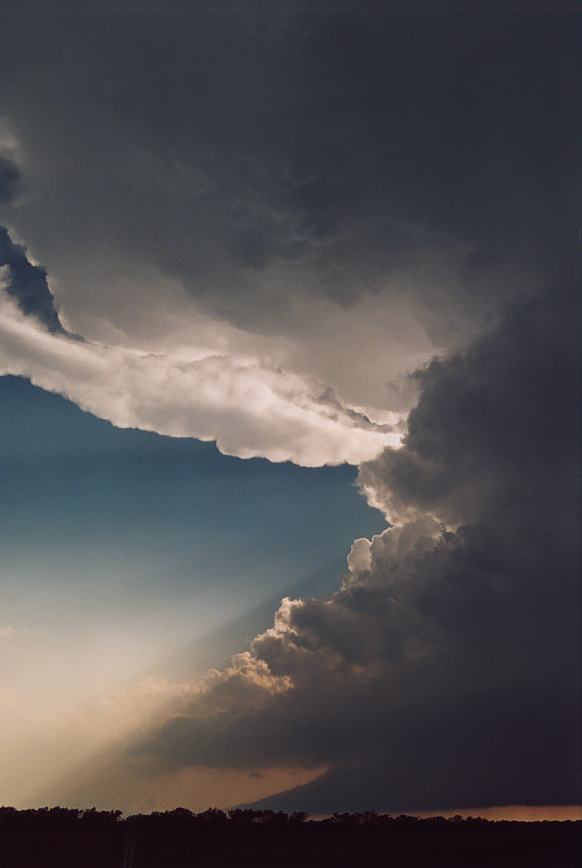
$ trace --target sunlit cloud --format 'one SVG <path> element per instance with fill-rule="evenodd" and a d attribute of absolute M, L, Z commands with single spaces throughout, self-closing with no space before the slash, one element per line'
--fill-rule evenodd
<path fill-rule="evenodd" d="M 136 810 L 252 801 L 316 811 L 348 807 L 422 810 L 581 801 L 579 777 L 579 538 L 578 295 L 570 274 L 577 203 L 572 195 L 576 135 L 554 136 L 575 118 L 578 47 L 568 16 L 407 16 L 297 12 L 284 3 L 268 11 L 235 3 L 220 17 L 205 8 L 192 15 L 98 15 L 8 14 L 0 32 L 2 59 L 0 141 L 0 373 L 26 379 L 56 402 L 32 421 L 8 419 L 10 492 L 3 513 L 10 550 L 0 636 L 0 799 L 24 805 L 53 800 Z M 64 408 L 83 411 L 133 435 L 215 442 L 222 455 L 190 475 L 192 456 L 111 448 L 75 418 L 64 437 L 55 421 Z M 373 508 L 377 521 L 358 527 L 353 501 L 344 501 L 349 538 L 340 543 L 335 511 L 318 499 L 327 464 Z M 348 562 L 318 583 L 320 540 L 326 532 Z M 230 619 L 267 600 L 269 611 L 234 628 Z M 146 486 L 146 454 L 158 463 Z M 284 506 L 277 521 L 268 513 L 275 500 Z M 76 449 L 86 437 L 94 451 Z M 197 485 L 205 492 L 192 510 Z"/>
<path fill-rule="evenodd" d="M 4 296 L 0 303 L 0 368 L 4 374 L 17 374 L 29 378 L 34 384 L 72 399 L 82 408 L 121 427 L 136 427 L 175 437 L 195 437 L 202 440 L 215 440 L 222 453 L 245 458 L 265 457 L 273 461 L 291 460 L 305 466 L 360 462 L 375 456 L 387 443 L 398 444 L 401 435 L 388 424 L 379 425 L 329 396 L 324 387 L 296 375 L 264 366 L 259 360 L 251 362 L 226 356 L 211 355 L 197 361 L 184 362 L 174 358 L 94 344 L 47 332 L 34 320 L 21 314 L 12 300 Z"/>

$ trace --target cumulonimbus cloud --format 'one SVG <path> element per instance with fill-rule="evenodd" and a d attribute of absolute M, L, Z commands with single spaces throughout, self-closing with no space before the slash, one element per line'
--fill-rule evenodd
<path fill-rule="evenodd" d="M 338 807 L 441 807 L 482 803 L 579 801 L 578 533 L 578 310 L 575 291 L 562 289 L 577 225 L 572 189 L 576 135 L 560 136 L 576 107 L 578 36 L 566 19 L 507 17 L 449 17 L 417 16 L 414 29 L 401 16 L 336 15 L 246 14 L 244 4 L 221 18 L 196 5 L 193 28 L 180 16 L 109 17 L 89 15 L 11 17 L 0 32 L 5 75 L 0 86 L 10 129 L 0 144 L 19 166 L 2 157 L 0 203 L 13 236 L 24 239 L 49 276 L 62 326 L 57 328 L 40 283 L 24 299 L 13 269 L 29 272 L 21 257 L 7 261 L 11 292 L 1 301 L 0 370 L 28 377 L 118 425 L 215 440 L 226 453 L 308 464 L 359 462 L 361 489 L 398 526 L 353 545 L 346 582 L 330 599 L 285 601 L 269 629 L 227 668 L 193 690 L 194 699 L 145 745 L 160 767 L 290 765 L 331 768 L 327 777 L 278 803 L 319 810 Z M 397 451 L 400 412 L 415 402 L 386 385 L 437 353 L 442 356 L 405 382 L 419 402 L 410 416 L 403 448 Z M 506 307 L 523 294 L 513 313 L 503 319 Z"/>
<path fill-rule="evenodd" d="M 421 374 L 421 395 L 401 451 L 387 450 L 360 470 L 361 485 L 400 522 L 372 539 L 355 541 L 343 586 L 329 599 L 284 600 L 271 629 L 254 639 L 249 652 L 208 687 L 218 697 L 214 707 L 192 704 L 141 747 L 164 768 L 201 765 L 253 768 L 259 765 L 328 766 L 329 774 L 297 791 L 266 800 L 272 806 L 330 810 L 374 804 L 393 810 L 539 802 L 576 803 L 581 797 L 579 728 L 581 724 L 579 638 L 579 492 L 572 475 L 579 445 L 577 338 L 578 303 L 575 291 L 558 291 L 520 306 L 491 334 L 479 340 L 466 354 L 436 363 Z"/>

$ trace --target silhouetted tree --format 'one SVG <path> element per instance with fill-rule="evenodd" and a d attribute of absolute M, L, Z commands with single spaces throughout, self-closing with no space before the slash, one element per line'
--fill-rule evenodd
<path fill-rule="evenodd" d="M 540 822 L 534 823 L 494 822 L 457 816 L 449 820 L 439 816 L 424 820 L 405 815 L 394 817 L 370 811 L 355 813 L 342 812 L 320 821 L 310 820 L 305 812 L 290 813 L 266 810 L 234 809 L 227 813 L 215 808 L 196 814 L 185 808 L 123 818 L 120 812 L 55 808 L 19 811 L 8 806 L 0 809 L 0 868 L 194 868 L 211 865 L 215 868 L 285 868 L 321 868 L 388 865 L 400 868 L 555 868 L 582 868 L 582 822 Z"/>

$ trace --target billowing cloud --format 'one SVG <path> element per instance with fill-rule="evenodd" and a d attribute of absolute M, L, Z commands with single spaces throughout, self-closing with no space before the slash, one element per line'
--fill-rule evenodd
<path fill-rule="evenodd" d="M 11 203 L 3 209 L 5 225 L 46 270 L 61 322 L 72 332 L 99 343 L 188 358 L 236 352 L 330 387 L 343 401 L 382 421 L 382 411 L 410 406 L 410 397 L 387 385 L 442 350 L 463 345 L 515 295 L 537 289 L 566 253 L 576 221 L 571 179 L 574 136 L 555 136 L 574 111 L 576 39 L 565 21 L 515 17 L 414 15 L 414 28 L 406 16 L 329 11 L 324 2 L 298 13 L 293 5 L 224 4 L 218 12 L 201 3 L 176 4 L 169 15 L 152 8 L 142 15 L 121 1 L 107 6 L 85 0 L 51 15 L 49 3 L 30 14 L 6 15 L 0 35 L 4 65 L 1 91 L 6 131 L 0 141 L 22 178 Z M 546 51 L 551 38 L 561 45 L 559 53 Z"/>
<path fill-rule="evenodd" d="M 351 549 L 348 577 L 331 599 L 284 600 L 273 625 L 226 669 L 193 688 L 179 714 L 134 748 L 133 759 L 149 752 L 158 768 L 330 768 L 325 777 L 279 802 L 312 809 L 379 806 L 401 808 L 579 800 L 578 547 L 577 300 L 567 278 L 575 250 L 578 33 L 567 15 L 392 15 L 317 2 L 298 15 L 292 3 L 271 9 L 234 2 L 218 12 L 201 3 L 176 4 L 173 14 L 130 14 L 127 4 L 85 1 L 80 14 L 42 12 L 6 16 L 0 35 L 4 73 L 0 89 L 5 119 L 0 127 L 0 215 L 5 226 L 0 368 L 63 395 L 115 424 L 216 441 L 224 453 L 311 465 L 361 461 L 361 489 L 395 526 Z M 414 404 L 402 449 L 397 449 L 407 413 Z"/>
<path fill-rule="evenodd" d="M 579 550 L 575 528 L 579 519 L 579 491 L 574 475 L 579 444 L 577 340 L 579 306 L 575 291 L 546 294 L 515 309 L 501 325 L 461 355 L 432 364 L 420 374 L 421 396 L 402 449 L 390 450 L 361 468 L 361 485 L 400 522 L 369 541 L 356 540 L 349 559 L 350 570 L 340 590 L 329 599 L 284 600 L 272 628 L 255 639 L 248 654 L 221 675 L 217 697 L 233 694 L 209 713 L 197 704 L 165 725 L 144 747 L 163 767 L 289 765 L 331 768 L 327 775 L 297 791 L 267 800 L 272 805 L 324 810 L 375 805 L 396 810 L 520 803 L 576 803 L 582 796 L 580 769 Z M 259 683 L 268 674 L 279 687 Z"/>
<path fill-rule="evenodd" d="M 66 395 L 84 409 L 109 420 L 118 427 L 136 427 L 176 437 L 195 437 L 202 440 L 215 440 L 222 452 L 246 458 L 260 456 L 276 461 L 292 460 L 306 466 L 348 462 L 357 463 L 376 454 L 387 440 L 398 441 L 399 437 L 390 425 L 373 424 L 366 415 L 344 407 L 321 385 L 249 359 L 215 355 L 192 361 L 77 341 L 68 335 L 51 334 L 33 319 L 23 315 L 6 295 L 0 303 L 0 369 L 2 373 L 22 375 L 43 388 Z"/>

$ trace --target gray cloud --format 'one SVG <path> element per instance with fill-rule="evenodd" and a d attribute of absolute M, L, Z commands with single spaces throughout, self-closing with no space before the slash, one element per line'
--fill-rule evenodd
<path fill-rule="evenodd" d="M 412 510 L 432 511 L 453 524 L 481 519 L 498 526 L 509 515 L 539 521 L 540 510 L 547 522 L 569 523 L 569 517 L 575 514 L 577 492 L 569 475 L 579 458 L 579 421 L 575 409 L 580 386 L 578 335 L 580 305 L 574 284 L 567 288 L 555 290 L 513 310 L 497 331 L 478 340 L 465 355 L 449 360 L 433 361 L 427 368 L 413 375 L 422 392 L 422 400 L 409 416 L 405 450 L 386 453 L 376 461 L 361 467 L 360 484 L 371 489 L 382 510 L 397 515 Z"/>
<path fill-rule="evenodd" d="M 17 188 L 20 177 L 18 169 L 12 161 L 4 156 L 0 155 L 0 204 L 10 202 L 14 196 Z"/>
<path fill-rule="evenodd" d="M 163 15 L 154 5 L 147 14 L 132 14 L 126 4 L 82 4 L 72 13 L 7 16 L 2 32 L 5 67 L 3 106 L 16 134 L 25 192 L 8 219 L 50 273 L 60 310 L 75 331 L 98 340 L 117 338 L 143 345 L 168 339 L 168 311 L 188 320 L 191 307 L 258 337 L 282 338 L 276 350 L 285 365 L 330 383 L 347 401 L 382 407 L 388 399 L 385 381 L 417 365 L 420 355 L 461 343 L 518 292 L 527 292 L 556 269 L 575 239 L 576 205 L 572 189 L 575 131 L 576 36 L 570 18 L 541 16 L 385 15 L 369 12 L 331 14 L 324 3 L 297 14 L 291 4 L 273 9 L 228 3 L 217 13 L 196 2 Z M 337 322 L 349 310 L 368 325 L 368 343 L 356 349 Z M 372 337 L 375 316 L 383 321 L 384 344 Z M 350 362 L 345 370 L 333 352 L 338 345 Z"/>
<path fill-rule="evenodd" d="M 24 314 L 30 314 L 38 318 L 49 331 L 56 332 L 63 331 L 54 306 L 52 295 L 48 286 L 46 273 L 42 268 L 34 266 L 28 259 L 25 248 L 15 243 L 4 227 L 0 226 L 0 268 L 3 274 L 3 289 L 17 300 L 19 306 Z M 12 202 L 16 196 L 20 181 L 20 172 L 12 159 L 0 153 L 0 205 Z"/>
<path fill-rule="evenodd" d="M 576 186 L 578 23 L 571 15 L 429 15 L 335 14 L 323 2 L 304 14 L 232 3 L 222 15 L 196 3 L 181 14 L 132 14 L 120 3 L 104 9 L 94 2 L 75 5 L 85 14 L 8 15 L 0 32 L 5 72 L 1 92 L 21 181 L 16 198 L 12 170 L 0 163 L 6 224 L 47 270 L 62 323 L 88 339 L 75 345 L 4 306 L 1 364 L 122 425 L 138 425 L 174 435 L 217 438 L 224 451 L 315 464 L 376 456 L 395 420 L 387 415 L 420 395 L 402 450 L 389 450 L 360 469 L 363 489 L 399 526 L 353 546 L 350 575 L 331 599 L 284 602 L 274 624 L 232 666 L 202 682 L 188 711 L 168 723 L 146 746 L 162 768 L 192 764 L 256 769 L 268 765 L 331 766 L 328 776 L 285 799 L 296 807 L 439 807 L 510 802 L 579 802 L 579 692 L 578 487 L 579 305 L 569 280 L 579 220 Z M 36 282 L 33 291 L 13 291 L 26 313 L 37 312 L 49 298 Z"/>
<path fill-rule="evenodd" d="M 164 768 L 186 765 L 253 767 L 275 765 L 330 766 L 329 774 L 299 790 L 267 800 L 270 805 L 325 810 L 375 805 L 391 809 L 422 809 L 516 803 L 572 803 L 580 801 L 580 684 L 579 488 L 572 468 L 579 467 L 578 362 L 576 351 L 580 309 L 576 292 L 563 290 L 519 305 L 499 327 L 461 355 L 434 363 L 420 374 L 421 396 L 402 450 L 387 452 L 361 468 L 361 482 L 390 511 L 396 502 L 408 520 L 369 541 L 357 541 L 350 557 L 351 570 L 341 589 L 328 600 L 284 601 L 273 628 L 253 641 L 250 654 L 208 686 L 204 702 L 166 725 L 145 747 Z M 258 697 L 254 670 L 275 679 L 276 692 L 265 679 Z"/>
<path fill-rule="evenodd" d="M 24 248 L 12 241 L 8 232 L 0 225 L 0 266 L 4 272 L 3 290 L 9 295 L 15 298 L 21 311 L 25 314 L 34 316 L 52 333 L 65 334 L 55 309 L 53 298 L 47 283 L 47 275 L 43 269 L 30 263 Z"/>

